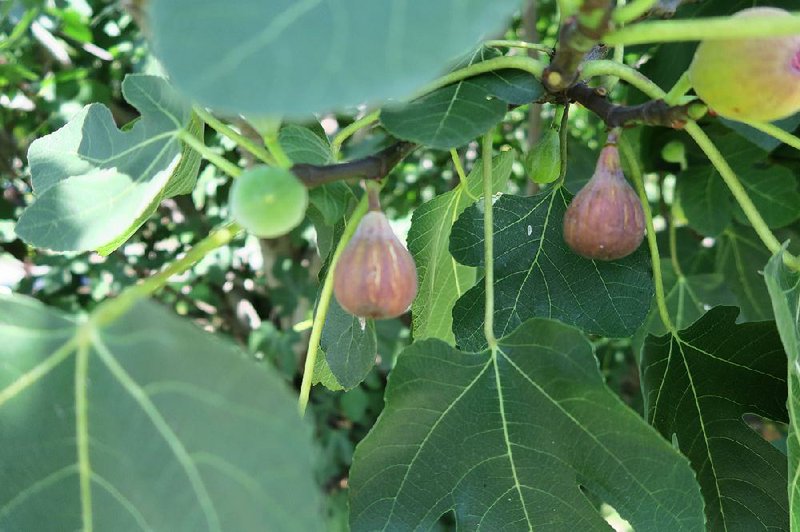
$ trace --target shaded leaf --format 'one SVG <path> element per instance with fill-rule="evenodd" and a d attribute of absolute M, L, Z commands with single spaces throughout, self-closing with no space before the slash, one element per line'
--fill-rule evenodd
<path fill-rule="evenodd" d="M 393 136 L 443 150 L 459 147 L 478 137 L 503 119 L 507 110 L 507 104 L 501 100 L 490 97 L 488 91 L 481 85 L 468 79 L 463 81 L 443 87 L 409 103 L 388 106 L 381 110 L 381 123 Z"/>
<path fill-rule="evenodd" d="M 677 189 L 680 205 L 691 227 L 703 234 L 709 236 L 716 236 L 723 232 L 730 224 L 734 210 L 733 198 L 722 179 L 712 165 L 692 167 L 678 174 Z"/>
<path fill-rule="evenodd" d="M 500 0 L 490 3 L 477 0 L 378 2 L 371 0 L 352 0 L 344 3 L 322 0 L 263 2 L 259 0 L 239 0 L 234 10 L 223 4 L 190 0 L 155 0 L 149 9 L 156 52 L 179 88 L 206 105 L 233 112 L 257 115 L 303 115 L 351 106 L 365 102 L 404 97 L 439 74 L 447 63 L 477 43 L 480 38 L 499 29 L 520 6 L 519 0 Z"/>
<path fill-rule="evenodd" d="M 647 250 L 643 246 L 629 257 L 616 261 L 591 261 L 572 252 L 563 241 L 562 219 L 571 196 L 562 186 L 530 197 L 502 196 L 494 204 L 495 335 L 504 336 L 530 317 L 552 317 L 590 332 L 615 337 L 631 336 L 643 322 L 650 308 L 653 289 Z M 485 288 L 483 282 L 479 282 L 459 299 L 453 310 L 454 328 L 457 344 L 465 349 L 481 349 L 486 345 L 483 335 Z M 483 264 L 483 214 L 479 204 L 464 211 L 452 228 L 450 250 L 454 258 L 465 265 L 479 266 Z"/>
<path fill-rule="evenodd" d="M 279 142 L 288 157 L 296 164 L 304 163 L 320 165 L 328 164 L 333 162 L 330 142 L 310 129 L 305 127 L 293 124 L 288 124 L 281 128 L 279 134 Z"/>
<path fill-rule="evenodd" d="M 363 320 L 344 311 L 333 296 L 330 304 L 323 328 L 320 345 L 324 353 L 329 368 L 336 382 L 346 389 L 356 386 L 364 379 L 374 365 L 377 353 L 377 342 L 374 320 Z"/>
<path fill-rule="evenodd" d="M 798 475 L 800 464 L 800 444 L 798 440 L 798 430 L 800 430 L 800 352 L 800 273 L 788 269 L 783 262 L 785 245 L 783 250 L 772 257 L 765 268 L 766 283 L 771 297 L 777 326 L 786 353 L 788 365 L 788 409 L 790 426 L 787 441 L 789 466 L 788 473 L 791 480 L 788 487 L 789 496 L 791 528 L 793 530 L 800 528 L 800 479 Z"/>
<path fill-rule="evenodd" d="M 786 421 L 785 357 L 775 325 L 771 322 L 736 324 L 737 308 L 718 306 L 681 333 L 647 338 L 642 355 L 642 383 L 648 420 L 669 440 L 673 440 L 692 463 L 705 498 L 708 530 L 788 530 L 786 458 L 779 451 L 748 426 L 742 416 L 752 414 L 779 421 Z"/>
<path fill-rule="evenodd" d="M 59 130 L 33 142 L 28 153 L 36 201 L 24 211 L 16 227 L 17 234 L 32 245 L 59 251 L 83 251 L 99 249 L 107 254 L 128 237 L 150 216 L 166 193 L 179 193 L 189 189 L 199 162 L 193 154 L 181 165 L 182 156 L 190 154 L 176 136 L 190 124 L 191 109 L 185 98 L 175 92 L 162 77 L 129 74 L 122 83 L 123 96 L 142 114 L 132 127 L 124 131 L 117 130 L 108 107 L 96 104 L 87 106 Z"/>
<path fill-rule="evenodd" d="M 316 385 L 320 384 L 332 391 L 340 391 L 344 389 L 332 373 L 326 359 L 325 352 L 318 351 L 314 367 L 312 379 L 312 384 Z"/>
<path fill-rule="evenodd" d="M 43 530 L 57 523 L 59 529 L 82 530 L 90 518 L 96 530 L 152 529 L 157 530 L 320 530 L 319 497 L 312 470 L 313 455 L 309 427 L 298 419 L 295 400 L 276 376 L 248 362 L 239 351 L 152 303 L 139 303 L 119 321 L 103 329 L 87 319 L 74 320 L 23 297 L 0 297 L 0 431 L 3 481 L 0 485 L 0 528 L 10 530 Z M 81 495 L 81 477 L 89 491 Z"/>
<path fill-rule="evenodd" d="M 703 530 L 702 500 L 687 462 L 605 387 L 589 342 L 578 330 L 552 320 L 532 319 L 502 341 L 495 352 L 463 353 L 436 339 L 416 343 L 402 352 L 388 382 L 385 411 L 372 431 L 357 447 L 350 479 L 351 526 L 354 531 L 431 529 L 441 515 L 453 510 L 459 530 L 608 530 L 608 526 L 581 487 L 613 507 L 639 531 Z"/>
<path fill-rule="evenodd" d="M 764 285 L 763 276 L 761 270 L 771 255 L 761 242 L 754 230 L 734 223 L 719 239 L 717 245 L 716 270 L 724 275 L 730 288 L 736 295 L 742 314 L 740 319 L 747 321 L 771 320 L 773 316 L 769 295 L 763 289 Z"/>
<path fill-rule="evenodd" d="M 412 305 L 413 329 L 414 338 L 418 340 L 431 337 L 439 338 L 451 344 L 455 341 L 452 330 L 452 307 L 456 300 L 474 284 L 476 277 L 475 268 L 460 264 L 450 255 L 449 242 L 452 225 L 457 218 L 473 201 L 469 194 L 475 197 L 482 195 L 483 165 L 479 159 L 475 164 L 467 179 L 469 195 L 461 184 L 427 202 L 415 210 L 407 239 L 408 248 L 416 262 L 419 284 L 418 294 Z M 504 152 L 494 158 L 492 175 L 495 191 L 502 190 L 511 173 L 515 152 Z"/>

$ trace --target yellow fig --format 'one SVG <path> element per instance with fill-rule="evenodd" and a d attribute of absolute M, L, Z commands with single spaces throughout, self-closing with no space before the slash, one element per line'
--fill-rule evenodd
<path fill-rule="evenodd" d="M 729 119 L 749 121 L 772 121 L 787 117 L 800 111 L 800 35 L 778 37 L 711 40 L 702 42 L 697 49 L 689 71 L 690 79 L 696 93 L 716 113 Z M 789 12 L 778 8 L 757 7 L 741 10 L 733 16 L 737 18 L 755 18 L 767 16 L 792 16 Z"/>

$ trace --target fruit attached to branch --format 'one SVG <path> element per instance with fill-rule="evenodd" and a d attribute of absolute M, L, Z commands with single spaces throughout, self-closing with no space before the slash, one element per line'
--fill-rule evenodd
<path fill-rule="evenodd" d="M 229 202 L 233 218 L 250 233 L 262 238 L 274 238 L 287 233 L 296 227 L 303 221 L 308 203 L 308 193 L 305 185 L 290 172 L 284 169 L 264 166 L 256 166 L 246 171 L 236 179 L 230 191 Z"/>
<path fill-rule="evenodd" d="M 553 182 L 560 176 L 561 166 L 561 150 L 559 132 L 553 128 L 548 128 L 542 135 L 538 141 L 531 149 L 526 159 L 525 165 L 529 176 L 536 183 L 541 184 L 545 184 Z"/>
<path fill-rule="evenodd" d="M 394 233 L 386 217 L 375 202 L 370 201 L 371 210 L 361 220 L 352 238 L 344 250 L 336 266 L 334 277 L 334 293 L 341 307 L 351 314 L 366 318 L 381 319 L 397 317 L 407 311 L 417 293 L 417 273 L 415 263 L 411 255 Z"/>
<path fill-rule="evenodd" d="M 689 70 L 689 75 L 696 93 L 719 115 L 732 119 L 750 121 L 772 121 L 787 117 L 800 111 L 800 35 L 783 37 L 712 40 L 703 42 L 699 45 Z M 742 10 L 733 16 L 740 18 L 754 18 L 768 16 L 792 16 L 788 12 L 777 8 L 758 7 Z"/>
<path fill-rule="evenodd" d="M 574 198 L 566 211 L 563 222 L 563 231 L 565 241 L 573 251 L 582 256 L 596 260 L 615 260 L 628 256 L 638 248 L 644 238 L 645 230 L 644 214 L 639 198 L 622 173 L 616 139 L 610 135 L 607 144 L 602 150 L 593 176 Z"/>

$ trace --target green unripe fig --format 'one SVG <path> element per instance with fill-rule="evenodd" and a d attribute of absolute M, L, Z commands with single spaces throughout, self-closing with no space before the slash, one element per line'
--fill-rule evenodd
<path fill-rule="evenodd" d="M 547 184 L 553 182 L 560 176 L 561 164 L 560 140 L 558 131 L 549 127 L 543 134 L 536 144 L 532 147 L 527 156 L 525 164 L 528 174 L 533 181 L 539 184 Z"/>
<path fill-rule="evenodd" d="M 257 166 L 245 171 L 234 183 L 229 194 L 229 204 L 234 220 L 251 233 L 261 238 L 273 238 L 287 233 L 299 225 L 304 218 L 308 202 L 308 193 L 306 187 L 288 170 L 263 166 Z"/>
<path fill-rule="evenodd" d="M 623 258 L 634 252 L 642 242 L 645 232 L 644 212 L 637 194 L 625 179 L 621 169 L 619 154 L 616 144 L 607 144 L 601 151 L 595 172 L 591 178 L 573 199 L 565 214 L 563 222 L 563 232 L 565 241 L 573 251 L 582 256 L 595 260 L 614 260 Z"/>
<path fill-rule="evenodd" d="M 782 37 L 711 40 L 702 42 L 698 47 L 689 70 L 690 79 L 696 93 L 717 114 L 731 119 L 750 121 L 774 121 L 794 114 L 800 110 L 800 35 Z M 757 7 L 743 10 L 735 14 L 736 18 L 754 18 L 768 16 L 791 16 L 789 12 L 777 8 Z"/>
<path fill-rule="evenodd" d="M 412 256 L 395 235 L 385 215 L 380 210 L 372 210 L 363 217 L 358 226 L 355 233 L 340 257 L 334 273 L 334 293 L 341 307 L 351 314 L 365 318 L 382 319 L 397 317 L 407 311 L 417 293 L 418 284 L 416 266 Z"/>

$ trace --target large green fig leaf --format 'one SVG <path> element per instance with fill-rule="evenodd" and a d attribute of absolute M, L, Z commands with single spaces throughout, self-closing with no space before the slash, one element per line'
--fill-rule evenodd
<path fill-rule="evenodd" d="M 379 2 L 372 0 L 350 0 L 346 2 L 331 0 L 238 0 L 233 10 L 227 4 L 209 0 L 153 0 L 149 9 L 152 33 L 156 51 L 177 86 L 202 103 L 228 111 L 256 115 L 306 115 L 384 99 L 405 97 L 441 72 L 448 63 L 475 45 L 480 38 L 498 30 L 520 6 L 519 0 L 498 0 L 488 3 L 481 0 L 418 0 Z"/>
<path fill-rule="evenodd" d="M 771 258 L 765 269 L 766 283 L 772 300 L 776 323 L 785 349 L 788 365 L 788 409 L 790 426 L 787 444 L 789 465 L 788 473 L 791 480 L 788 487 L 789 497 L 791 530 L 800 530 L 800 440 L 798 436 L 800 427 L 800 273 L 788 269 L 783 262 L 783 255 L 785 251 L 781 251 Z"/>
<path fill-rule="evenodd" d="M 475 284 L 476 276 L 475 268 L 460 264 L 450 255 L 449 244 L 452 225 L 458 217 L 482 192 L 483 168 L 482 161 L 477 161 L 467 178 L 467 191 L 461 183 L 451 191 L 441 194 L 417 208 L 414 212 L 407 240 L 409 249 L 417 265 L 419 287 L 418 294 L 412 305 L 413 337 L 418 340 L 433 337 L 439 338 L 451 344 L 456 342 L 452 331 L 452 308 L 457 299 Z M 510 176 L 515 156 L 510 150 L 495 157 L 492 164 L 493 190 L 501 191 Z"/>
<path fill-rule="evenodd" d="M 467 354 L 435 339 L 418 342 L 401 353 L 389 379 L 385 408 L 373 431 L 357 446 L 350 478 L 351 530 L 429 530 L 446 512 L 454 512 L 459 530 L 610 530 L 596 507 L 582 490 L 614 507 L 638 531 L 702 531 L 704 522 L 700 492 L 687 461 L 604 385 L 589 341 L 577 329 L 552 320 L 534 318 L 499 343 L 498 350 Z"/>
<path fill-rule="evenodd" d="M 660 337 L 648 337 L 642 352 L 642 382 L 647 418 L 668 440 L 672 440 L 690 460 L 696 472 L 705 499 L 708 530 L 788 530 L 787 471 L 785 456 L 746 424 L 744 414 L 755 414 L 771 420 L 786 421 L 785 355 L 774 322 L 736 324 L 737 309 L 732 307 L 715 307 L 687 329 Z"/>
<path fill-rule="evenodd" d="M 562 186 L 530 197 L 502 195 L 494 207 L 495 333 L 498 337 L 507 334 L 530 317 L 552 317 L 592 333 L 615 337 L 631 336 L 643 322 L 649 311 L 653 290 L 648 253 L 644 247 L 624 259 L 609 262 L 588 260 L 572 252 L 564 242 L 562 234 L 562 219 L 571 196 Z M 485 290 L 484 283 L 479 282 L 459 299 L 453 310 L 454 328 L 457 344 L 464 349 L 481 350 L 486 344 L 483 334 Z M 483 214 L 480 205 L 475 205 L 464 211 L 452 228 L 450 250 L 454 258 L 466 266 L 481 266 L 483 262 Z"/>
<path fill-rule="evenodd" d="M 16 227 L 17 234 L 29 244 L 58 251 L 76 251 L 99 250 L 109 253 L 126 239 L 154 212 L 162 198 L 191 190 L 199 167 L 198 155 L 181 143 L 177 135 L 184 129 L 199 137 L 203 126 L 192 119 L 191 106 L 161 77 L 129 74 L 122 83 L 124 98 L 141 112 L 141 117 L 126 131 L 117 130 L 108 107 L 95 104 L 87 106 L 58 131 L 32 142 L 28 155 L 36 201 L 23 212 Z"/>
<path fill-rule="evenodd" d="M 310 428 L 299 419 L 294 399 L 277 376 L 246 360 L 243 354 L 152 303 L 140 303 L 111 326 L 101 327 L 91 318 L 70 318 L 28 298 L 0 296 L 0 464 L 0 530 L 168 530 L 172 531 L 269 530 L 321 530 L 320 499 L 313 477 Z"/>

